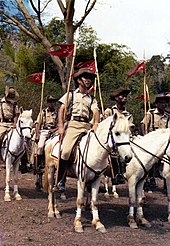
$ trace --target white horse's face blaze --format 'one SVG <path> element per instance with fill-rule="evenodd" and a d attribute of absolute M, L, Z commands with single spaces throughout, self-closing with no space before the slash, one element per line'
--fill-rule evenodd
<path fill-rule="evenodd" d="M 18 125 L 20 129 L 20 133 L 26 140 L 26 138 L 30 139 L 31 137 L 31 131 L 33 123 L 32 116 L 32 110 L 24 110 L 26 111 L 22 111 L 24 112 L 20 114 L 18 121 Z"/>
<path fill-rule="evenodd" d="M 116 118 L 116 122 L 114 118 L 111 124 L 111 132 L 109 135 L 108 143 L 110 148 L 115 149 L 117 149 L 122 160 L 128 163 L 131 159 L 132 158 L 132 154 L 129 139 L 130 141 L 130 135 L 129 124 L 128 119 L 123 116 L 120 116 Z"/>

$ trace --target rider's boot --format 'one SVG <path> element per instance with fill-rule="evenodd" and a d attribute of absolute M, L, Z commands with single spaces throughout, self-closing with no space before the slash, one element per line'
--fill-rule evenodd
<path fill-rule="evenodd" d="M 68 161 L 66 160 L 60 159 L 59 167 L 58 176 L 58 181 L 57 185 L 58 191 L 62 193 L 65 192 L 65 188 L 66 176 L 68 164 Z"/>
<path fill-rule="evenodd" d="M 45 166 L 45 157 L 42 153 L 41 155 L 37 155 L 37 168 L 39 172 L 42 172 L 42 168 L 43 170 Z"/>

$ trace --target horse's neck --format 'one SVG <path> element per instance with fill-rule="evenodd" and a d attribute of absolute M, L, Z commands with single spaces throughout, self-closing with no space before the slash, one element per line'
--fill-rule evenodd
<path fill-rule="evenodd" d="M 167 134 L 165 133 L 161 135 L 156 134 L 150 137 L 143 137 L 143 138 L 138 140 L 136 139 L 135 143 L 143 148 L 144 149 L 141 149 L 138 147 L 132 145 L 132 147 L 134 150 L 137 156 L 143 160 L 144 162 L 155 161 L 153 158 L 153 155 L 157 156 L 159 158 L 160 156 L 161 158 L 164 153 L 166 147 L 168 143 L 168 141 Z"/>
<path fill-rule="evenodd" d="M 17 145 L 17 147 L 23 145 L 24 141 L 24 139 L 21 135 L 20 130 L 18 127 L 13 129 L 9 132 L 8 139 L 10 141 L 10 145 L 15 148 Z"/>

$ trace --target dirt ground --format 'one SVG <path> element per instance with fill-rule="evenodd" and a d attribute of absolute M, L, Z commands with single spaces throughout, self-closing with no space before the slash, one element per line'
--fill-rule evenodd
<path fill-rule="evenodd" d="M 162 181 L 158 180 L 157 179 L 158 189 L 151 194 L 146 193 L 147 199 L 144 208 L 146 218 L 151 222 L 152 226 L 151 228 L 130 229 L 127 224 L 128 206 L 128 196 L 127 185 L 118 185 L 118 192 L 121 197 L 117 199 L 110 197 L 110 199 L 106 199 L 103 193 L 99 193 L 99 207 L 101 220 L 107 228 L 107 233 L 103 234 L 96 231 L 91 226 L 91 214 L 88 210 L 83 212 L 84 233 L 78 234 L 73 231 L 73 224 L 76 206 L 76 180 L 72 179 L 68 179 L 67 184 L 67 200 L 65 201 L 59 200 L 58 204 L 62 215 L 62 219 L 52 219 L 48 220 L 47 215 L 47 209 L 48 203 L 47 194 L 43 192 L 39 192 L 35 191 L 35 177 L 32 173 L 24 174 L 19 174 L 20 193 L 23 199 L 22 201 L 3 202 L 5 182 L 5 169 L 1 167 L 0 174 L 0 246 L 19 246 L 23 245 L 30 246 L 54 246 L 58 245 L 71 246 L 87 245 L 124 246 L 129 246 L 133 245 L 138 246 L 159 245 L 170 246 L 170 225 L 167 221 L 167 198 L 162 192 Z"/>

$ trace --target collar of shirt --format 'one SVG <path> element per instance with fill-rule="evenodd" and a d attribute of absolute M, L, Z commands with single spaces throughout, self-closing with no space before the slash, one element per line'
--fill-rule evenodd
<path fill-rule="evenodd" d="M 120 113 L 125 114 L 129 114 L 129 113 L 126 109 L 122 111 L 119 110 L 117 106 L 118 105 L 115 105 L 111 108 L 118 110 Z"/>
<path fill-rule="evenodd" d="M 83 97 L 87 96 L 90 97 L 90 94 L 86 93 L 81 93 L 78 87 L 75 91 L 77 93 L 83 94 L 82 95 Z"/>
<path fill-rule="evenodd" d="M 154 113 L 159 115 L 162 116 L 167 116 L 167 115 L 164 111 L 164 114 L 162 114 L 157 110 L 159 109 L 155 108 Z"/>

